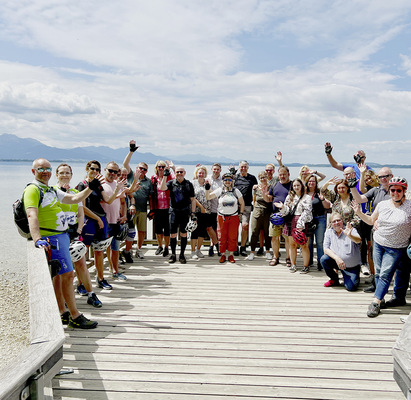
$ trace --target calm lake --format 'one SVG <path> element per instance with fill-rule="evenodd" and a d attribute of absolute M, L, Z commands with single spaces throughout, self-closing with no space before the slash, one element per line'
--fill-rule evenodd
<path fill-rule="evenodd" d="M 15 200 L 20 197 L 26 184 L 32 181 L 33 177 L 31 170 L 31 162 L 5 162 L 0 161 L 0 183 L 3 188 L 3 193 L 0 199 L 0 220 L 2 221 L 0 233 L 0 269 L 6 269 L 22 275 L 26 274 L 26 240 L 19 235 L 13 221 L 12 214 L 12 205 Z M 85 173 L 85 163 L 72 163 L 73 173 L 72 186 L 76 186 L 77 183 L 84 179 Z M 342 173 L 330 167 L 322 168 L 317 169 L 326 175 L 328 179 L 334 176 L 342 177 Z M 399 168 L 393 171 L 394 175 L 399 175 L 404 177 L 411 183 L 411 168 Z M 187 172 L 186 178 L 192 180 L 195 165 L 184 165 Z M 262 166 L 250 166 L 249 173 L 256 175 L 265 168 Z M 291 178 L 297 177 L 299 172 L 300 167 L 290 167 Z M 154 165 L 149 165 L 148 177 L 152 175 Z M 52 163 L 53 171 L 54 172 L 59 163 Z M 53 176 L 50 183 L 55 184 L 57 180 Z M 131 164 L 134 169 L 138 162 Z M 224 173 L 228 167 L 223 166 Z"/>

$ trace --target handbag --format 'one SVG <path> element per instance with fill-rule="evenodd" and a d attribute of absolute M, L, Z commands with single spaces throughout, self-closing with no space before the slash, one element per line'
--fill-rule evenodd
<path fill-rule="evenodd" d="M 291 222 L 293 218 L 297 207 L 301 198 L 299 198 L 296 204 L 291 211 L 287 214 L 283 216 L 284 223 L 287 224 L 291 223 Z"/>

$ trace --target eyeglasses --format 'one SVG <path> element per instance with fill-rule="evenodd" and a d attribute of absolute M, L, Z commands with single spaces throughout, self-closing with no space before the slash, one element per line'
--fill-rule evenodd
<path fill-rule="evenodd" d="M 89 170 L 94 171 L 100 172 L 100 168 L 89 167 Z"/>
<path fill-rule="evenodd" d="M 59 177 L 60 176 L 71 175 L 73 174 L 70 172 L 58 172 Z"/>
<path fill-rule="evenodd" d="M 162 166 L 160 165 L 156 167 L 159 169 L 164 169 L 165 167 L 166 166 Z"/>
<path fill-rule="evenodd" d="M 184 174 L 184 171 L 176 171 L 176 174 Z"/>
<path fill-rule="evenodd" d="M 140 170 L 147 171 L 147 168 L 146 168 L 140 166 L 138 167 Z"/>
<path fill-rule="evenodd" d="M 379 179 L 386 179 L 391 177 L 391 174 L 386 175 L 378 176 Z"/>
<path fill-rule="evenodd" d="M 52 168 L 48 167 L 47 168 L 41 167 L 36 168 L 37 171 L 41 173 L 44 172 L 52 172 Z"/>
<path fill-rule="evenodd" d="M 119 170 L 107 169 L 108 172 L 112 174 L 120 174 L 120 171 Z"/>
<path fill-rule="evenodd" d="M 342 222 L 342 219 L 336 219 L 332 221 L 333 224 L 337 223 Z"/>
<path fill-rule="evenodd" d="M 398 193 L 402 193 L 403 191 L 403 189 L 395 189 L 391 188 L 390 191 L 392 193 L 396 193 L 394 192 Z"/>

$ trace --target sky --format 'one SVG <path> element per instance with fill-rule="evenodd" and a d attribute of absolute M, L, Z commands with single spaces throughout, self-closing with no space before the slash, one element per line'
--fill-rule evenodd
<path fill-rule="evenodd" d="M 364 149 L 368 162 L 403 164 L 411 164 L 411 2 L 407 0 L 340 0 L 206 0 L 121 0 L 117 2 L 102 0 L 75 2 L 67 0 L 3 0 L 0 4 L 0 132 L 33 138 L 51 146 L 66 148 L 101 144 L 115 148 L 126 147 L 130 139 L 136 140 L 141 152 L 150 152 L 172 159 L 187 153 L 264 162 L 273 161 L 277 151 L 282 151 L 285 162 L 325 163 L 324 142 L 332 142 L 334 158 L 338 161 L 351 161 L 356 149 Z"/>

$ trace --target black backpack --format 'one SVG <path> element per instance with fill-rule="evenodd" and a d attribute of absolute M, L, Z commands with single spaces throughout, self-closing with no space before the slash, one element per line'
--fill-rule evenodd
<path fill-rule="evenodd" d="M 31 239 L 31 235 L 30 233 L 28 220 L 24 205 L 23 198 L 16 200 L 13 204 L 13 213 L 14 221 L 16 225 L 18 231 L 21 236 L 28 239 Z M 40 186 L 35 183 L 30 183 L 25 186 L 34 185 L 38 187 L 40 193 L 39 208 L 44 196 L 44 193 Z"/>

